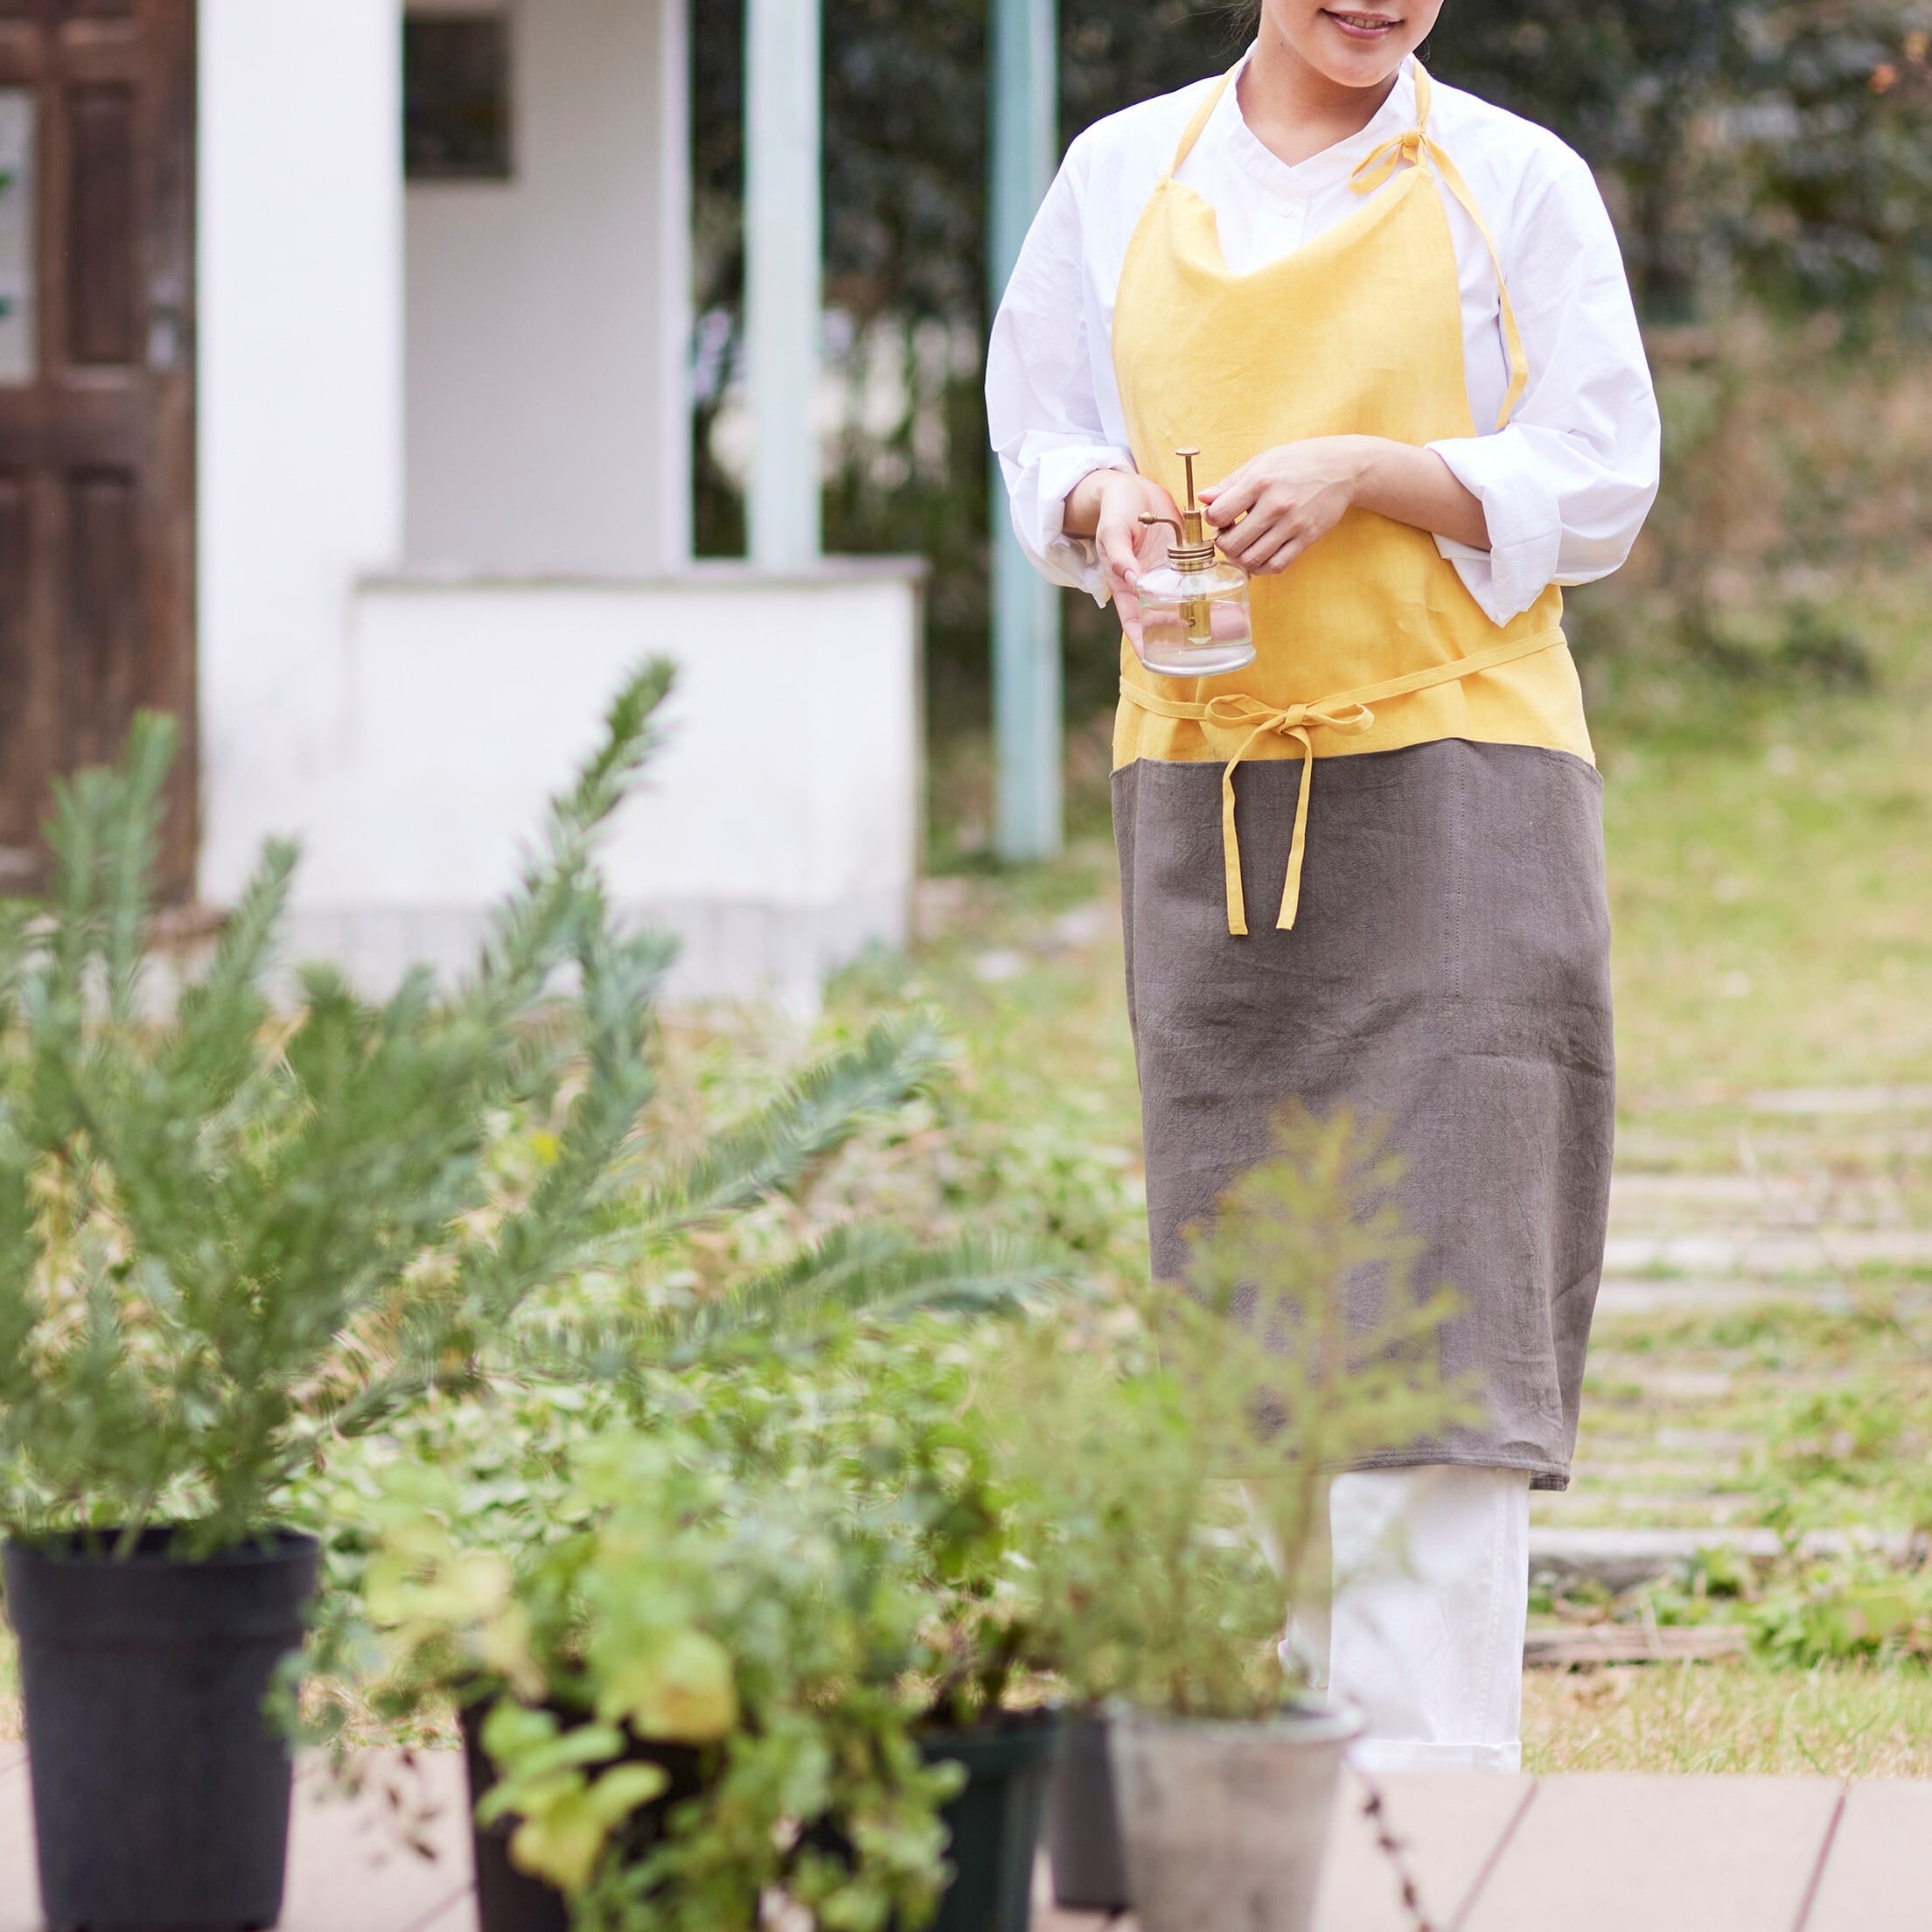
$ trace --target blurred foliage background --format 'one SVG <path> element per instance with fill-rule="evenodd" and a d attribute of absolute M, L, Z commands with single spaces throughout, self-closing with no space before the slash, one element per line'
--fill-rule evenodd
<path fill-rule="evenodd" d="M 1880 673 L 1856 613 L 1871 584 L 1909 566 L 1932 527 L 1932 0 L 1450 0 L 1425 55 L 1436 73 L 1552 127 L 1589 159 L 1616 221 L 1657 373 L 1667 426 L 1666 492 L 1629 568 L 1575 598 L 1573 633 L 1599 717 L 1625 703 L 1671 710 L 1686 685 L 1747 692 L 1751 704 L 1870 685 Z M 931 560 L 929 697 L 937 767 L 936 847 L 947 857 L 949 819 L 973 818 L 987 704 L 987 464 L 982 411 L 985 0 L 827 0 L 827 548 L 918 553 Z M 742 8 L 737 0 L 697 0 L 694 117 L 699 223 L 695 422 L 701 552 L 742 549 L 739 387 Z M 1232 11 L 1211 0 L 1061 0 L 1062 140 L 1107 113 L 1227 66 L 1241 43 Z M 1105 761 L 1092 724 L 1112 694 L 1117 638 L 1107 615 L 1071 594 L 1065 603 L 1073 822 L 1099 811 Z"/>

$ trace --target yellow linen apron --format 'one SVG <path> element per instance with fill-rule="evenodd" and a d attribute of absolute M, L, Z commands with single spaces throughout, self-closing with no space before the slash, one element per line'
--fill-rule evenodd
<path fill-rule="evenodd" d="M 1489 241 L 1479 209 L 1452 162 L 1426 134 L 1432 83 L 1416 63 L 1417 126 L 1370 154 L 1354 177 L 1364 206 L 1294 253 L 1245 276 L 1226 268 L 1210 207 L 1175 177 L 1233 76 L 1226 76 L 1198 110 L 1140 217 L 1123 261 L 1112 337 L 1115 370 L 1136 464 L 1173 492 L 1181 485 L 1176 448 L 1199 447 L 1196 475 L 1217 481 L 1266 449 L 1320 436 L 1366 433 L 1419 446 L 1476 434 L 1468 399 L 1458 266 L 1438 176 Z M 1278 927 L 1295 924 L 1315 758 L 1395 750 L 1447 738 L 1562 750 L 1594 764 L 1577 676 L 1561 631 L 1561 592 L 1549 586 L 1530 610 L 1500 628 L 1482 610 L 1428 534 L 1357 508 L 1284 571 L 1253 581 L 1254 663 L 1224 677 L 1175 680 L 1146 670 L 1125 640 L 1112 763 L 1223 761 L 1223 851 L 1230 933 L 1247 933 L 1236 826 L 1234 772 L 1245 760 L 1302 759 L 1301 790 Z M 1497 428 L 1505 426 L 1527 380 L 1526 363 L 1498 263 L 1501 314 L 1512 376 Z"/>

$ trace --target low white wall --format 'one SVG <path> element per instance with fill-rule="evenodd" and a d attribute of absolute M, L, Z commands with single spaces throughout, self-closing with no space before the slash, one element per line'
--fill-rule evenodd
<path fill-rule="evenodd" d="M 903 943 L 920 821 L 919 577 L 916 565 L 829 562 L 813 573 L 776 579 L 724 564 L 652 582 L 435 582 L 401 578 L 365 583 L 355 600 L 342 728 L 334 760 L 291 827 L 305 844 L 296 901 L 297 949 L 342 958 L 366 984 L 382 986 L 418 959 L 446 970 L 467 962 L 487 907 L 510 885 L 542 806 L 594 743 L 600 716 L 627 669 L 656 654 L 676 661 L 680 684 L 664 718 L 666 742 L 616 829 L 605 858 L 614 899 L 629 913 L 662 923 L 683 941 L 673 996 L 814 1001 L 826 973 L 873 944 Z"/>
<path fill-rule="evenodd" d="M 351 589 L 359 575 L 400 559 L 402 505 L 402 248 L 401 14 L 398 0 L 199 0 L 198 430 L 199 677 L 203 835 L 198 889 L 213 903 L 232 900 L 264 834 L 292 823 L 333 755 Z"/>
<path fill-rule="evenodd" d="M 408 556 L 478 570 L 640 574 L 674 566 L 687 552 L 688 416 L 682 387 L 687 342 L 688 205 L 682 0 L 496 0 L 510 24 L 513 176 L 507 181 L 422 181 L 408 188 Z M 433 0 L 447 11 L 477 11 L 478 0 Z"/>

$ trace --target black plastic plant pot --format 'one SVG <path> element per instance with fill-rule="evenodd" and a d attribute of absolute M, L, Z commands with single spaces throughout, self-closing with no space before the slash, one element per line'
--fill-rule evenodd
<path fill-rule="evenodd" d="M 289 1748 L 264 1712 L 276 1668 L 304 1641 L 303 1612 L 315 1587 L 319 1552 L 314 1538 L 290 1533 L 201 1559 L 176 1559 L 169 1530 L 144 1531 L 129 1556 L 113 1557 L 114 1532 L 34 1545 L 9 1543 L 3 1563 L 8 1613 L 18 1643 L 43 1913 L 51 1932 L 245 1932 L 275 1924 L 282 1903 L 291 1788 Z"/>
<path fill-rule="evenodd" d="M 1015 1713 L 967 1730 L 930 1730 L 919 1739 L 922 1754 L 929 1762 L 955 1761 L 966 1768 L 967 1782 L 941 1814 L 951 1838 L 946 1857 L 955 1873 L 931 1923 L 931 1932 L 1027 1932 L 1030 1923 L 1032 1874 L 1060 1725 L 1057 1712 Z"/>
<path fill-rule="evenodd" d="M 1063 1726 L 1048 1795 L 1046 1838 L 1056 1903 L 1063 1908 L 1118 1914 L 1131 1906 L 1108 1745 L 1108 1721 L 1102 1712 L 1085 1712 L 1070 1717 Z"/>
<path fill-rule="evenodd" d="M 480 1733 L 493 1700 L 463 1706 L 460 1718 L 471 1805 L 478 1915 L 480 1932 L 568 1932 L 569 1913 L 564 1894 L 539 1878 L 522 1873 L 511 1860 L 508 1844 L 517 1824 L 513 1818 L 499 1818 L 486 1827 L 474 1824 L 474 1808 L 498 1781 L 495 1768 L 482 1745 Z M 641 1855 L 657 1840 L 669 1809 L 704 1790 L 713 1754 L 690 1746 L 633 1742 L 625 1759 L 659 1764 L 671 1779 L 665 1794 L 634 1814 L 627 1829 L 626 1846 L 633 1855 Z"/>

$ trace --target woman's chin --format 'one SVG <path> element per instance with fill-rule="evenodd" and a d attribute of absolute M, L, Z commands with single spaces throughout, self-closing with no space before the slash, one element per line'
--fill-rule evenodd
<path fill-rule="evenodd" d="M 1314 36 L 1315 45 L 1307 51 L 1314 56 L 1314 63 L 1329 80 L 1343 87 L 1366 89 L 1385 83 L 1399 67 L 1407 50 L 1401 32 L 1367 36 L 1352 32 L 1336 20 L 1324 15 Z"/>

